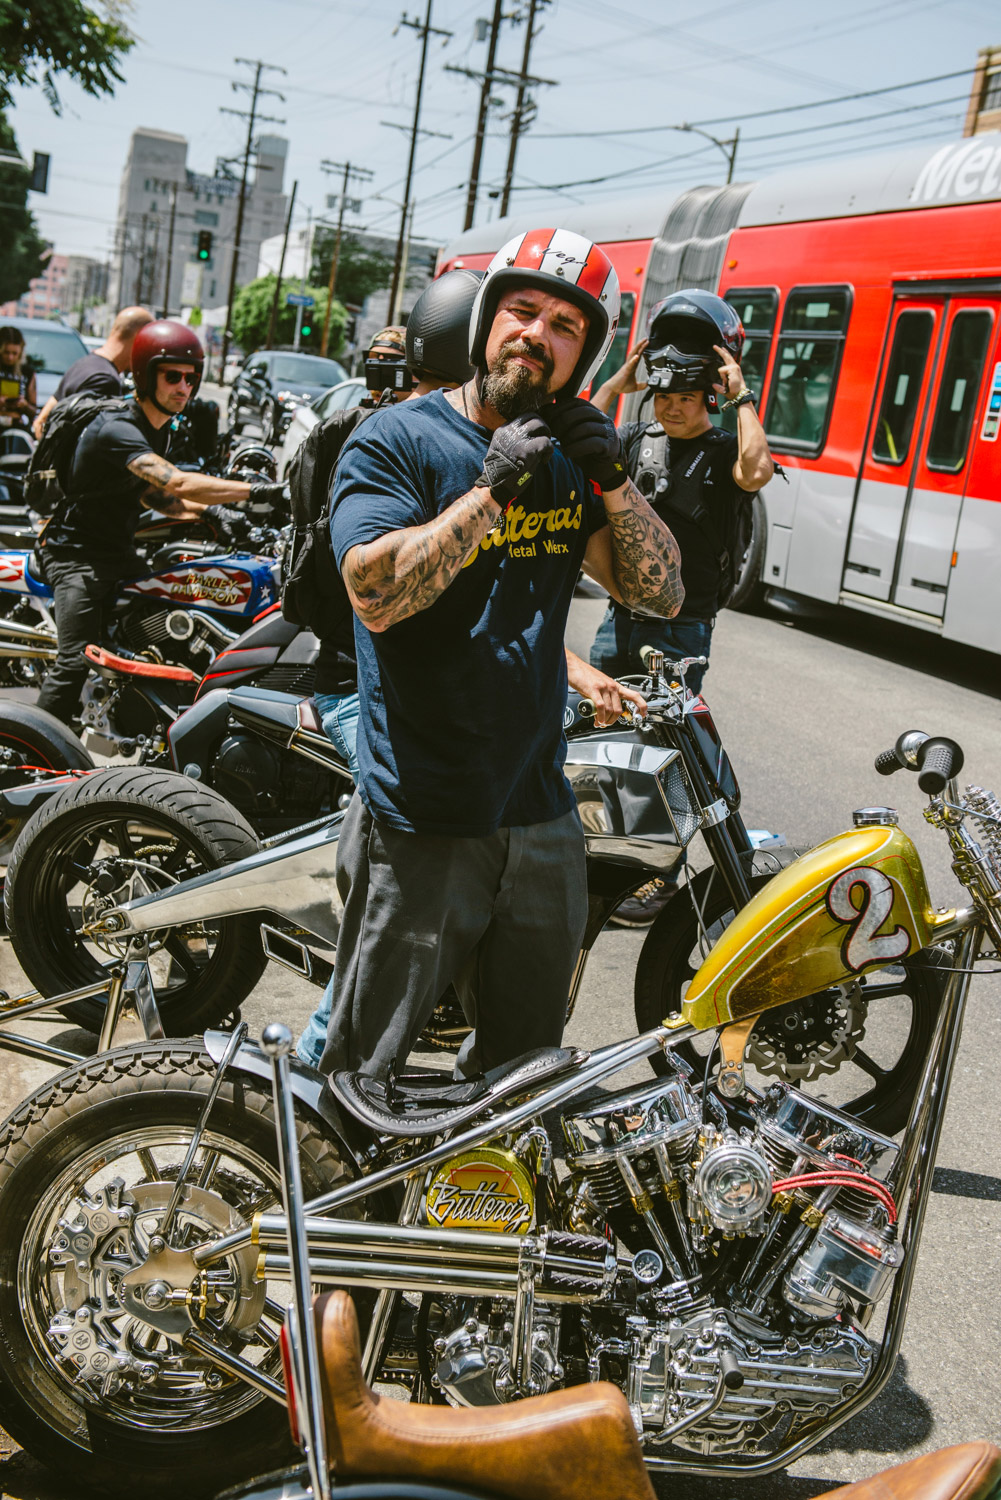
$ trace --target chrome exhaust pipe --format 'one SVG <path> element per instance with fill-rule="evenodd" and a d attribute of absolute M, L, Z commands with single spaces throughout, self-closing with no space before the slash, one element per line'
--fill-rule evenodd
<path fill-rule="evenodd" d="M 0 658 L 16 658 L 26 660 L 45 660 L 54 661 L 57 656 L 57 647 L 54 641 L 50 644 L 39 644 L 5 641 L 0 637 Z"/>
<path fill-rule="evenodd" d="M 56 645 L 56 632 L 50 629 L 25 624 L 8 620 L 0 620 L 0 638 L 5 636 L 39 645 Z"/>

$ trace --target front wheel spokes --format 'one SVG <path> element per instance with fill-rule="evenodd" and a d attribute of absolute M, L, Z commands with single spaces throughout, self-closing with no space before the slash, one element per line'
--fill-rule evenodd
<path fill-rule="evenodd" d="M 852 1061 L 864 1072 L 876 1082 L 878 1082 L 886 1077 L 889 1070 L 882 1067 L 861 1048 L 856 1047 L 852 1055 Z"/>

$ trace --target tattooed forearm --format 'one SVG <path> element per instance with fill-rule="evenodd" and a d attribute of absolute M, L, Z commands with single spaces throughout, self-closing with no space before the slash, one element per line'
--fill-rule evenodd
<path fill-rule="evenodd" d="M 155 490 L 165 491 L 179 472 L 168 460 L 152 452 L 148 452 L 139 456 L 127 465 L 131 473 L 144 480 Z"/>
<path fill-rule="evenodd" d="M 445 590 L 498 519 L 499 507 L 486 490 L 477 488 L 456 501 L 432 521 L 424 525 L 389 533 L 372 543 L 353 546 L 344 557 L 342 572 L 354 610 L 365 627 L 378 633 L 430 606 Z"/>
<path fill-rule="evenodd" d="M 681 580 L 681 558 L 674 536 L 630 481 L 613 494 L 604 496 L 611 541 L 615 579 L 623 603 L 630 608 L 669 618 L 677 614 L 684 599 L 684 590 Z"/>

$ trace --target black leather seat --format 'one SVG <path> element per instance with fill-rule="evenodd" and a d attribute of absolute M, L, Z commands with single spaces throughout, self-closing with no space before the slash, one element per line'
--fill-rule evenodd
<path fill-rule="evenodd" d="M 471 1080 L 453 1080 L 441 1072 L 415 1073 L 381 1079 L 354 1072 L 342 1071 L 334 1073 L 328 1082 L 336 1097 L 355 1118 L 380 1133 L 407 1138 L 420 1138 L 453 1130 L 482 1111 L 484 1107 L 527 1092 L 555 1078 L 586 1059 L 588 1054 L 572 1048 L 547 1048 L 535 1050 Z"/>

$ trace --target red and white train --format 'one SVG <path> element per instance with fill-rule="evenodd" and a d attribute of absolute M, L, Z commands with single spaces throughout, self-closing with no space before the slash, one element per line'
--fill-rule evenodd
<path fill-rule="evenodd" d="M 668 203 L 661 197 L 551 210 L 548 221 L 599 241 L 616 265 L 623 291 L 622 318 L 614 349 L 599 379 L 620 364 L 628 346 L 643 335 L 650 308 L 668 292 L 689 285 L 720 292 L 738 311 L 749 335 L 742 367 L 755 391 L 772 450 L 788 473 L 790 484 L 775 479 L 762 494 L 748 564 L 764 588 L 894 618 L 971 646 L 1001 651 L 1001 135 L 989 133 L 934 148 L 916 148 L 788 171 L 755 183 L 693 188 Z M 538 210 L 471 229 L 446 248 L 438 268 L 483 267 L 506 239 L 541 222 Z M 639 397 L 622 404 L 634 416 Z"/>

